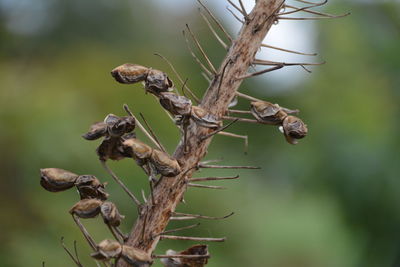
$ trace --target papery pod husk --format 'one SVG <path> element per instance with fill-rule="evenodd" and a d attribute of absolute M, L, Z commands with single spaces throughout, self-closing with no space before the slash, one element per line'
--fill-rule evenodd
<path fill-rule="evenodd" d="M 109 159 L 114 160 L 120 160 L 127 157 L 131 157 L 131 155 L 123 146 L 121 138 L 117 137 L 106 137 L 99 146 L 96 150 L 97 155 L 98 155 L 100 160 L 105 161 Z"/>
<path fill-rule="evenodd" d="M 40 169 L 41 180 L 40 181 L 41 186 L 48 191 L 53 192 L 58 192 L 66 190 L 74 186 L 75 182 L 78 177 L 78 175 L 69 171 L 63 169 L 55 168 L 46 168 L 44 169 Z"/>
<path fill-rule="evenodd" d="M 170 91 L 173 86 L 173 82 L 168 78 L 167 74 L 159 70 L 153 69 L 149 70 L 149 71 L 145 81 L 145 89 L 150 92 L 156 95 L 162 92 L 165 92 Z"/>
<path fill-rule="evenodd" d="M 200 245 L 194 245 L 183 251 L 179 252 L 179 254 L 184 255 L 208 255 L 208 246 L 206 245 L 202 245 L 198 244 Z M 181 261 L 184 267 L 202 267 L 208 263 L 208 258 L 181 258 Z"/>
<path fill-rule="evenodd" d="M 107 131 L 110 136 L 115 137 L 120 137 L 125 134 L 133 131 L 135 127 L 135 123 L 136 123 L 134 118 L 130 116 L 119 117 L 113 114 L 108 114 L 104 121 L 106 123 L 107 127 Z"/>
<path fill-rule="evenodd" d="M 116 241 L 107 239 L 102 241 L 97 245 L 97 251 L 92 253 L 91 256 L 92 257 L 97 260 L 105 261 L 109 260 L 113 258 L 119 258 L 122 251 L 122 245 Z"/>
<path fill-rule="evenodd" d="M 90 126 L 89 131 L 83 135 L 82 136 L 84 139 L 89 140 L 95 140 L 100 138 L 106 135 L 107 133 L 107 124 L 103 122 L 97 122 Z"/>
<path fill-rule="evenodd" d="M 174 93 L 170 92 L 164 92 L 159 94 L 159 99 L 161 106 L 175 116 L 182 115 L 190 115 L 192 105 L 192 101 L 188 98 L 184 96 L 180 96 Z"/>
<path fill-rule="evenodd" d="M 117 227 L 118 226 L 119 226 L 124 216 L 120 214 L 115 204 L 111 202 L 107 201 L 101 205 L 101 214 L 105 223 L 109 225 Z"/>
<path fill-rule="evenodd" d="M 133 158 L 138 159 L 149 159 L 153 153 L 153 149 L 149 146 L 138 139 L 134 138 L 131 138 L 126 140 L 123 142 L 123 146 L 127 149 L 126 150 L 130 152 Z"/>
<path fill-rule="evenodd" d="M 153 153 L 151 159 L 151 163 L 152 163 L 157 172 L 164 176 L 171 177 L 178 175 L 181 171 L 181 168 L 179 164 L 176 159 L 173 158 L 166 153 L 162 151 L 155 149 L 154 148 Z"/>
<path fill-rule="evenodd" d="M 259 121 L 265 123 L 267 123 L 273 125 L 279 125 L 283 122 L 284 118 L 288 115 L 282 109 L 279 105 L 270 103 L 271 102 L 263 101 L 256 101 L 251 103 L 251 112 L 254 117 Z"/>
<path fill-rule="evenodd" d="M 103 202 L 104 201 L 102 201 L 98 199 L 83 199 L 78 202 L 71 208 L 69 212 L 76 215 L 81 218 L 93 218 L 97 216 L 100 212 L 100 208 Z"/>
<path fill-rule="evenodd" d="M 209 128 L 218 128 L 222 125 L 222 121 L 217 118 L 216 116 L 209 113 L 204 109 L 197 106 L 192 106 L 191 116 L 194 121 L 198 124 L 204 127 Z"/>
<path fill-rule="evenodd" d="M 143 250 L 132 247 L 131 246 L 123 245 L 122 248 L 121 258 L 122 258 L 128 263 L 134 266 L 138 266 L 142 267 L 149 266 L 153 261 L 152 257 L 147 253 Z"/>
<path fill-rule="evenodd" d="M 307 135 L 308 131 L 307 125 L 300 119 L 298 117 L 292 116 L 287 116 L 284 120 L 282 124 L 283 129 L 286 140 L 291 144 L 296 144 L 299 142 L 296 140 L 303 138 Z"/>
<path fill-rule="evenodd" d="M 109 196 L 109 195 L 105 190 L 105 185 L 100 182 L 95 176 L 91 175 L 82 175 L 77 178 L 77 179 L 75 183 L 76 186 L 80 195 L 81 199 L 94 198 L 102 200 L 106 200 Z"/>
<path fill-rule="evenodd" d="M 160 261 L 165 267 L 184 267 L 181 261 L 181 258 L 161 258 Z M 166 255 L 174 255 L 179 254 L 178 252 L 170 249 L 166 251 Z"/>
<path fill-rule="evenodd" d="M 145 81 L 146 78 L 149 71 L 149 68 L 140 65 L 128 63 L 127 63 L 112 69 L 111 74 L 115 79 L 117 81 L 120 83 L 127 84 L 131 84 L 136 83 L 141 81 Z"/>

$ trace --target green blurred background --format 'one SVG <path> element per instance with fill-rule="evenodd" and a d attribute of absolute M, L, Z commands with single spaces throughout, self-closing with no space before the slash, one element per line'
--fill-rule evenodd
<path fill-rule="evenodd" d="M 312 69 L 314 73 L 308 74 L 296 67 L 246 81 L 241 87 L 241 91 L 290 108 L 299 108 L 310 134 L 296 146 L 288 145 L 276 128 L 259 125 L 235 124 L 229 131 L 250 136 L 249 155 L 243 155 L 243 142 L 218 135 L 209 151 L 208 159 L 223 158 L 225 164 L 248 164 L 261 166 L 262 170 L 252 171 L 218 170 L 202 171 L 196 176 L 241 174 L 241 179 L 216 183 L 230 188 L 224 191 L 189 189 L 179 210 L 216 216 L 221 216 L 235 210 L 236 215 L 224 221 L 201 221 L 201 226 L 181 234 L 199 236 L 228 236 L 227 243 L 209 245 L 212 256 L 209 266 L 329 267 L 366 266 L 377 267 L 400 266 L 400 126 L 399 122 L 400 54 L 400 5 L 398 1 L 335 1 L 322 10 L 335 13 L 352 12 L 351 16 L 333 21 L 303 22 L 293 21 L 279 23 L 273 30 L 288 49 L 300 47 L 307 52 L 319 51 L 318 58 L 300 57 L 295 60 L 318 62 L 326 59 L 327 64 Z M 135 209 L 131 202 L 102 169 L 94 152 L 98 142 L 86 142 L 81 136 L 92 122 L 101 120 L 109 113 L 123 115 L 122 103 L 127 103 L 136 114 L 142 112 L 171 153 L 178 142 L 178 132 L 152 96 L 145 95 L 141 85 L 127 86 L 116 83 L 109 74 L 112 68 L 128 61 L 165 70 L 177 84 L 176 78 L 165 63 L 152 53 L 159 52 L 171 60 L 183 76 L 189 78 L 189 86 L 200 96 L 208 86 L 187 50 L 181 32 L 189 22 L 217 66 L 225 53 L 208 31 L 197 11 L 196 1 L 60 0 L 0 0 L 0 146 L 2 150 L 0 164 L 0 199 L 1 203 L 0 266 L 41 266 L 43 260 L 47 266 L 72 266 L 72 262 L 58 243 L 62 235 L 69 247 L 77 239 L 82 262 L 87 266 L 95 266 L 88 256 L 89 249 L 67 211 L 79 198 L 74 190 L 56 194 L 49 193 L 39 186 L 39 168 L 60 167 L 81 174 L 93 174 L 108 182 L 111 199 L 127 217 L 122 227 L 127 232 L 135 219 Z M 130 160 L 109 163 L 137 195 L 142 187 L 148 192 L 146 177 Z M 239 28 L 225 8 L 227 2 L 220 0 L 207 2 L 234 36 Z M 110 236 L 99 218 L 84 221 L 97 242 Z M 184 241 L 161 241 L 156 252 L 161 255 L 167 249 L 181 250 L 192 244 Z M 285 59 L 285 54 L 265 49 L 261 56 L 266 59 L 271 53 L 277 59 Z M 241 100 L 237 108 L 248 109 L 248 102 Z M 181 223 L 171 223 L 170 228 L 185 225 Z M 291 29 L 292 34 L 287 34 L 285 27 Z"/>

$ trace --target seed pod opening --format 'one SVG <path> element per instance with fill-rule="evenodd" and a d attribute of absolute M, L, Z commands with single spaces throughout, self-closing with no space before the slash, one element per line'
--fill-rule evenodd
<path fill-rule="evenodd" d="M 81 218 L 93 218 L 97 216 L 100 212 L 100 207 L 103 202 L 101 200 L 95 199 L 83 199 L 78 202 L 71 208 L 69 212 L 76 215 Z"/>
<path fill-rule="evenodd" d="M 111 202 L 107 201 L 101 205 L 101 214 L 105 223 L 112 226 L 119 226 L 124 216 L 120 214 L 115 204 Z"/>
<path fill-rule="evenodd" d="M 106 135 L 107 133 L 107 127 L 106 123 L 102 122 L 97 122 L 90 126 L 89 131 L 83 135 L 82 136 L 84 139 L 89 140 L 95 140 L 100 138 Z"/>
<path fill-rule="evenodd" d="M 165 108 L 168 111 L 175 116 L 180 115 L 190 115 L 191 107 L 192 107 L 192 103 L 190 99 L 184 96 L 180 96 L 174 93 L 170 92 L 164 92 L 159 94 L 160 103 L 164 109 Z"/>
<path fill-rule="evenodd" d="M 123 144 L 132 155 L 135 159 L 148 159 L 150 158 L 153 151 L 153 149 L 149 146 L 138 139 L 134 138 L 124 140 Z"/>
<path fill-rule="evenodd" d="M 75 183 L 76 186 L 80 195 L 81 199 L 93 198 L 102 200 L 106 200 L 109 196 L 109 195 L 105 190 L 105 185 L 100 182 L 95 176 L 91 175 L 82 175 L 77 178 L 77 179 Z"/>
<path fill-rule="evenodd" d="M 119 258 L 122 251 L 122 245 L 116 241 L 106 239 L 106 240 L 101 241 L 97 246 L 97 251 L 91 254 L 91 257 L 95 258 L 97 260 L 106 261 L 113 258 Z"/>
<path fill-rule="evenodd" d="M 222 123 L 216 116 L 209 113 L 204 109 L 197 106 L 192 106 L 191 115 L 192 119 L 198 124 L 204 127 L 209 128 L 216 128 L 221 127 Z"/>
<path fill-rule="evenodd" d="M 159 70 L 154 69 L 150 69 L 148 73 L 147 77 L 145 81 L 145 86 L 146 90 L 156 95 L 162 92 L 166 92 L 171 90 L 169 89 L 173 87 L 173 85 L 172 81 L 168 78 L 167 74 Z"/>
<path fill-rule="evenodd" d="M 97 155 L 99 156 L 100 160 L 105 161 L 109 159 L 114 160 L 120 160 L 126 157 L 131 157 L 129 153 L 126 152 L 122 144 L 122 142 L 120 138 L 116 137 L 106 137 L 99 146 L 96 150 Z"/>
<path fill-rule="evenodd" d="M 40 181 L 41 186 L 48 191 L 53 192 L 58 192 L 66 190 L 74 186 L 76 180 L 78 176 L 77 174 L 70 172 L 69 171 L 57 168 L 47 168 L 43 169 L 40 169 L 41 180 Z"/>
<path fill-rule="evenodd" d="M 125 84 L 131 84 L 143 81 L 146 79 L 149 69 L 146 67 L 140 65 L 128 63 L 127 63 L 112 69 L 111 74 L 115 79 L 117 82 Z"/>
<path fill-rule="evenodd" d="M 263 101 L 256 101 L 251 103 L 251 112 L 252 114 L 258 121 L 266 123 L 273 125 L 277 125 L 281 124 L 284 119 L 287 115 L 282 109 L 279 105 L 270 103 L 271 102 Z"/>
<path fill-rule="evenodd" d="M 154 148 L 153 153 L 151 158 L 151 162 L 157 171 L 159 173 L 164 176 L 170 177 L 178 175 L 181 171 L 180 165 L 179 164 L 176 159 L 173 158 L 166 153 L 162 151 L 155 149 Z"/>
<path fill-rule="evenodd" d="M 142 266 L 140 267 L 150 266 L 149 264 L 153 261 L 150 255 L 148 254 L 144 251 L 130 246 L 124 245 L 122 247 L 122 251 L 121 256 L 126 262 L 134 266 Z"/>
<path fill-rule="evenodd" d="M 292 116 L 287 116 L 284 120 L 282 125 L 283 127 L 285 137 L 287 141 L 291 144 L 296 144 L 299 142 L 296 140 L 303 138 L 307 135 L 308 131 L 307 125 L 300 119 L 298 117 Z"/>
<path fill-rule="evenodd" d="M 105 122 L 107 126 L 108 134 L 113 137 L 120 137 L 125 134 L 133 131 L 135 127 L 135 120 L 132 116 L 119 117 L 115 115 L 111 114 L 108 114 L 104 121 Z"/>

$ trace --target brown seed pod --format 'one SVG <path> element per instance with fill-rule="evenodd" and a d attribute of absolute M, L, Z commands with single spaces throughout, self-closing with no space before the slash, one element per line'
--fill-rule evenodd
<path fill-rule="evenodd" d="M 91 258 L 92 257 L 97 260 L 105 261 L 109 260 L 113 258 L 119 258 L 122 251 L 122 245 L 116 241 L 106 239 L 106 240 L 101 241 L 97 246 L 97 251 L 91 254 Z"/>
<path fill-rule="evenodd" d="M 112 69 L 111 74 L 115 79 L 117 81 L 120 83 L 127 84 L 131 84 L 139 82 L 145 80 L 149 71 L 149 68 L 140 65 L 128 63 L 127 63 Z"/>
<path fill-rule="evenodd" d="M 251 103 L 251 112 L 256 119 L 261 122 L 273 125 L 277 125 L 281 124 L 284 119 L 287 115 L 287 113 L 283 111 L 281 107 L 279 105 L 270 103 L 271 102 L 263 101 L 256 101 Z"/>
<path fill-rule="evenodd" d="M 178 164 L 177 160 L 173 158 L 166 153 L 162 151 L 155 149 L 154 148 L 151 158 L 151 162 L 157 172 L 164 176 L 171 177 L 178 175 L 181 171 L 180 165 Z"/>
<path fill-rule="evenodd" d="M 181 115 L 190 115 L 192 104 L 191 100 L 188 98 L 184 96 L 180 96 L 174 93 L 170 92 L 164 92 L 159 94 L 159 100 L 161 105 L 174 116 Z"/>
<path fill-rule="evenodd" d="M 114 160 L 120 160 L 126 157 L 130 157 L 130 154 L 126 152 L 122 144 L 122 142 L 120 138 L 112 137 L 106 137 L 99 146 L 96 150 L 98 156 L 99 156 L 100 160 L 105 161 L 109 159 Z"/>
<path fill-rule="evenodd" d="M 202 267 L 207 264 L 208 260 L 208 258 L 207 257 L 201 258 L 174 258 L 170 257 L 172 258 L 162 258 L 161 260 L 162 264 L 166 267 Z M 166 254 L 171 256 L 176 255 L 208 255 L 208 246 L 206 245 L 195 245 L 183 251 L 179 252 L 177 252 L 173 250 L 168 250 Z"/>
<path fill-rule="evenodd" d="M 134 138 L 131 138 L 124 141 L 123 144 L 132 155 L 132 157 L 138 160 L 142 160 L 149 159 L 151 156 L 153 152 L 153 148 L 152 148 L 138 139 Z"/>
<path fill-rule="evenodd" d="M 58 192 L 66 190 L 74 186 L 74 184 L 78 176 L 77 174 L 70 172 L 69 171 L 57 168 L 46 168 L 44 169 L 40 169 L 41 178 L 40 183 L 42 187 L 48 191 L 53 192 Z"/>
<path fill-rule="evenodd" d="M 222 124 L 221 120 L 220 120 L 215 116 L 209 113 L 205 110 L 204 109 L 197 106 L 192 106 L 191 114 L 191 118 L 198 124 L 204 127 L 209 128 L 217 128 L 221 126 Z"/>
<path fill-rule="evenodd" d="M 81 199 L 93 198 L 102 200 L 106 200 L 109 196 L 109 195 L 105 190 L 105 185 L 100 182 L 95 176 L 91 175 L 80 175 L 76 180 L 75 184 L 77 188 L 80 195 Z"/>
<path fill-rule="evenodd" d="M 111 226 L 115 226 L 115 227 L 119 226 L 124 216 L 120 214 L 115 204 L 111 202 L 107 201 L 101 205 L 101 214 L 105 223 Z"/>
<path fill-rule="evenodd" d="M 122 251 L 121 256 L 125 261 L 133 266 L 139 266 L 143 267 L 146 266 L 150 266 L 153 260 L 152 260 L 151 256 L 144 251 L 130 246 L 123 245 L 122 247 Z"/>
<path fill-rule="evenodd" d="M 300 119 L 298 117 L 292 116 L 287 116 L 284 120 L 282 125 L 284 134 L 287 141 L 291 144 L 296 144 L 299 142 L 296 140 L 303 138 L 307 135 L 308 131 L 307 125 Z"/>
<path fill-rule="evenodd" d="M 173 86 L 173 82 L 168 78 L 167 74 L 159 70 L 154 69 L 150 69 L 148 73 L 147 77 L 145 81 L 145 89 L 150 92 L 157 95 L 162 92 L 165 92 L 170 91 Z"/>
<path fill-rule="evenodd" d="M 106 123 L 102 122 L 97 122 L 90 126 L 89 131 L 83 135 L 82 136 L 84 139 L 89 140 L 95 140 L 100 138 L 106 135 L 107 133 L 107 127 Z"/>
<path fill-rule="evenodd" d="M 119 117 L 113 114 L 108 114 L 104 121 L 105 122 L 107 126 L 108 134 L 113 137 L 119 137 L 125 134 L 133 131 L 135 127 L 135 120 L 132 116 Z"/>
<path fill-rule="evenodd" d="M 100 206 L 104 203 L 100 200 L 96 199 L 83 199 L 78 202 L 71 208 L 69 212 L 76 215 L 81 218 L 93 218 L 97 216 L 100 212 Z"/>

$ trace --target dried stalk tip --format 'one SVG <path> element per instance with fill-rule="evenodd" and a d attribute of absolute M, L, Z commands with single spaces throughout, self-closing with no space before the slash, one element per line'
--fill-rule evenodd
<path fill-rule="evenodd" d="M 177 252 L 173 250 L 169 250 L 165 253 L 171 258 L 163 258 L 159 261 L 166 267 L 201 267 L 205 266 L 208 262 L 209 255 L 208 252 L 208 245 L 195 245 L 185 250 L 180 252 Z M 177 258 L 173 258 L 174 255 L 178 255 L 182 257 Z M 185 257 L 182 255 L 192 256 L 194 257 Z M 203 257 L 195 257 L 197 256 L 205 256 Z"/>
<path fill-rule="evenodd" d="M 69 212 L 74 215 L 74 214 L 79 217 L 82 218 L 93 218 L 97 216 L 100 212 L 100 208 L 103 202 L 101 200 L 95 199 L 83 199 L 78 202 L 71 208 Z"/>
<path fill-rule="evenodd" d="M 127 63 L 112 69 L 111 74 L 115 79 L 117 82 L 125 84 L 131 84 L 139 82 L 145 80 L 147 76 L 150 69 L 146 67 L 140 65 L 128 63 Z"/>
<path fill-rule="evenodd" d="M 80 175 L 76 180 L 75 184 L 77 188 L 80 195 L 81 199 L 87 199 L 92 198 L 96 199 L 105 200 L 109 197 L 109 195 L 105 190 L 105 184 L 102 184 L 95 176 L 91 175 Z"/>
<path fill-rule="evenodd" d="M 95 140 L 100 138 L 106 135 L 107 133 L 107 127 L 106 123 L 102 122 L 97 122 L 90 126 L 89 131 L 83 135 L 82 136 L 84 139 L 89 140 Z"/>
<path fill-rule="evenodd" d="M 108 225 L 116 227 L 120 225 L 121 221 L 126 217 L 122 215 L 121 215 L 118 210 L 115 204 L 111 202 L 107 201 L 101 205 L 101 214 L 105 223 Z"/>
<path fill-rule="evenodd" d="M 180 96 L 174 93 L 170 92 L 164 92 L 159 94 L 159 99 L 161 106 L 175 116 L 182 115 L 190 115 L 191 110 L 192 106 L 192 103 L 190 99 L 184 96 Z"/>
<path fill-rule="evenodd" d="M 277 125 L 281 124 L 284 119 L 287 115 L 282 109 L 279 105 L 270 103 L 271 102 L 263 101 L 254 101 L 256 102 L 251 102 L 251 112 L 256 119 L 261 122 L 273 125 Z"/>
<path fill-rule="evenodd" d="M 296 144 L 299 142 L 296 140 L 303 138 L 307 135 L 308 131 L 307 125 L 300 119 L 294 116 L 287 116 L 284 120 L 282 126 L 283 126 L 283 130 L 286 140 L 291 144 Z"/>
<path fill-rule="evenodd" d="M 194 121 L 201 126 L 208 128 L 217 128 L 221 126 L 222 126 L 222 121 L 220 120 L 215 116 L 209 113 L 204 109 L 200 107 L 196 106 L 192 106 L 191 116 Z"/>
<path fill-rule="evenodd" d="M 150 255 L 144 251 L 130 246 L 123 245 L 122 247 L 122 251 L 121 256 L 125 261 L 133 266 L 141 267 L 145 267 L 150 266 L 153 261 Z"/>
<path fill-rule="evenodd" d="M 158 173 L 159 173 L 164 176 L 171 177 L 178 175 L 181 171 L 181 168 L 176 159 L 173 158 L 166 153 L 156 149 L 154 149 L 151 159 L 151 161 Z"/>
<path fill-rule="evenodd" d="M 97 251 L 91 254 L 91 258 L 92 257 L 97 260 L 106 261 L 110 260 L 112 258 L 119 258 L 122 251 L 122 245 L 120 244 L 116 241 L 106 239 L 106 240 L 101 241 L 97 246 Z"/>
<path fill-rule="evenodd" d="M 44 169 L 40 169 L 41 180 L 40 181 L 41 186 L 48 191 L 53 192 L 58 192 L 66 190 L 74 186 L 75 182 L 78 177 L 78 175 L 69 171 L 57 168 L 46 168 Z"/>

